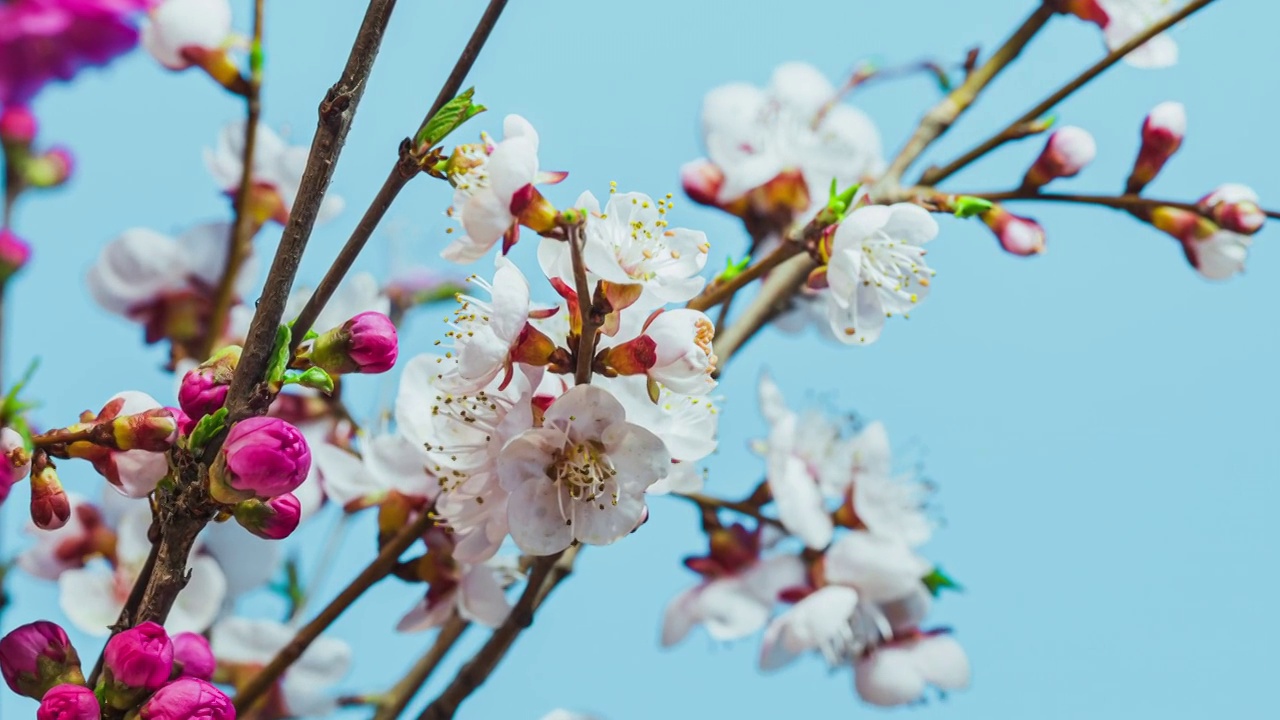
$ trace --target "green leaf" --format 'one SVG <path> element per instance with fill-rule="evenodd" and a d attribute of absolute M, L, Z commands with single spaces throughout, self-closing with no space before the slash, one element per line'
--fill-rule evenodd
<path fill-rule="evenodd" d="M 744 271 L 749 265 L 751 261 L 751 255 L 747 255 L 741 260 L 735 262 L 731 256 L 726 258 L 726 268 L 719 276 L 717 280 L 724 282 L 730 281 Z"/>
<path fill-rule="evenodd" d="M 271 360 L 268 366 L 266 379 L 268 383 L 276 384 L 282 381 L 290 359 L 289 347 L 292 336 L 292 332 L 288 324 L 279 326 L 273 348 Z"/>
<path fill-rule="evenodd" d="M 983 199 L 970 196 L 960 196 L 955 199 L 954 205 L 955 207 L 954 215 L 959 218 L 969 218 L 984 213 L 994 207 L 994 203 L 988 200 Z"/>
<path fill-rule="evenodd" d="M 429 148 L 439 144 L 442 140 L 472 117 L 486 110 L 484 106 L 471 102 L 476 90 L 473 86 L 448 102 L 424 125 L 414 140 L 417 148 Z"/>
<path fill-rule="evenodd" d="M 251 45 L 249 57 L 249 64 L 251 76 L 256 80 L 261 80 L 264 63 L 264 54 L 262 44 L 260 40 L 255 40 Z"/>
<path fill-rule="evenodd" d="M 225 428 L 228 412 L 227 408 L 221 408 L 214 413 L 201 418 L 191 432 L 188 439 L 188 448 L 191 453 L 199 453 L 210 440 Z"/>
<path fill-rule="evenodd" d="M 296 384 L 309 388 L 319 390 L 327 394 L 331 394 L 335 386 L 332 377 L 324 370 L 318 367 L 312 367 L 305 371 L 291 370 L 287 371 L 282 380 L 282 385 Z"/>
<path fill-rule="evenodd" d="M 935 567 L 931 572 L 922 579 L 922 581 L 933 597 L 937 597 L 942 590 L 948 589 L 957 592 L 962 591 L 963 588 L 949 576 L 939 567 Z"/>
<path fill-rule="evenodd" d="M 0 407 L 0 419 L 7 421 L 17 416 L 20 412 L 34 405 L 19 402 L 19 394 L 31 381 L 40 363 L 39 358 L 34 358 L 29 364 L 22 377 L 13 385 L 5 396 L 3 403 Z"/>

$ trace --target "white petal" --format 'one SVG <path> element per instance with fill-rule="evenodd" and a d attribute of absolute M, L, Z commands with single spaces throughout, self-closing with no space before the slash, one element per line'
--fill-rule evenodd
<path fill-rule="evenodd" d="M 870 704 L 885 707 L 903 705 L 916 701 L 924 694 L 926 682 L 907 651 L 896 647 L 885 647 L 875 651 L 868 657 L 857 661 L 855 665 L 855 687 L 860 697 Z"/>
<path fill-rule="evenodd" d="M 189 582 L 179 595 L 169 616 L 165 623 L 166 630 L 173 634 L 184 632 L 201 633 L 211 625 L 222 609 L 227 587 L 227 580 L 220 567 L 213 558 L 206 556 L 197 556 L 189 563 L 190 577 Z"/>
<path fill-rule="evenodd" d="M 510 612 L 511 606 L 492 568 L 485 565 L 478 565 L 469 569 L 463 574 L 458 591 L 458 608 L 460 615 L 464 618 L 492 628 L 498 627 Z"/>
<path fill-rule="evenodd" d="M 101 565 L 88 568 L 67 570 L 58 578 L 59 604 L 65 615 L 79 630 L 96 637 L 106 637 L 123 607 L 123 602 L 117 598 L 113 573 Z"/>
<path fill-rule="evenodd" d="M 574 528 L 566 522 L 559 508 L 578 501 L 560 495 L 560 491 L 546 477 L 529 479 L 513 489 L 508 500 L 508 520 L 511 536 L 522 551 L 536 555 L 549 555 L 568 548 L 574 536 Z"/>

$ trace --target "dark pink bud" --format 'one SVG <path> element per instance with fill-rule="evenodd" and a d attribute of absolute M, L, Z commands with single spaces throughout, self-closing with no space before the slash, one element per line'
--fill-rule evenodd
<path fill-rule="evenodd" d="M 1096 157 L 1096 144 L 1091 134 L 1079 127 L 1069 126 L 1056 131 L 1050 135 L 1043 150 L 1027 172 L 1023 182 L 1023 188 L 1038 188 L 1057 178 L 1072 177 L 1078 173 Z"/>
<path fill-rule="evenodd" d="M 35 117 L 27 107 L 15 106 L 6 108 L 0 112 L 0 141 L 6 144 L 27 145 L 34 141 L 38 130 L 38 124 Z"/>
<path fill-rule="evenodd" d="M 186 436 L 190 434 L 198 421 L 190 418 L 181 408 L 175 407 L 168 407 L 166 408 L 172 415 L 177 423 L 180 435 Z"/>
<path fill-rule="evenodd" d="M 45 458 L 40 462 L 34 463 L 31 478 L 30 516 L 36 526 L 45 530 L 53 530 L 63 527 L 69 518 L 71 509 L 69 500 L 53 466 Z"/>
<path fill-rule="evenodd" d="M 20 270 L 29 262 L 31 255 L 31 249 L 28 243 L 8 229 L 0 229 L 0 284 L 6 281 Z"/>
<path fill-rule="evenodd" d="M 105 669 L 114 682 L 129 688 L 138 688 L 150 690 L 158 689 L 169 680 L 173 669 L 174 647 L 163 627 L 153 622 L 146 622 L 111 637 L 106 646 L 103 655 Z"/>
<path fill-rule="evenodd" d="M 200 365 L 187 373 L 183 378 L 178 395 L 179 404 L 190 417 L 197 421 L 203 416 L 212 414 L 223 406 L 230 383 L 243 349 L 236 344 L 224 348 Z"/>
<path fill-rule="evenodd" d="M 391 320 L 383 314 L 371 311 L 359 314 L 344 324 L 343 328 L 350 336 L 350 357 L 360 367 L 359 372 L 369 374 L 386 372 L 393 367 L 398 355 L 397 331 Z"/>
<path fill-rule="evenodd" d="M 1165 164 L 1180 147 L 1186 132 L 1186 117 L 1184 105 L 1176 102 L 1165 102 L 1156 106 L 1145 119 L 1141 132 L 1142 144 L 1126 187 L 1127 193 L 1138 193 L 1155 178 Z"/>
<path fill-rule="evenodd" d="M 683 189 L 692 200 L 700 204 L 715 207 L 719 205 L 719 192 L 724 183 L 724 174 L 720 168 L 708 160 L 703 159 L 690 162 L 682 166 L 680 173 Z"/>
<path fill-rule="evenodd" d="M 201 635 L 189 632 L 174 635 L 172 641 L 174 649 L 174 659 L 180 666 L 181 675 L 202 680 L 211 680 L 216 668 L 216 660 L 212 652 L 208 641 Z"/>
<path fill-rule="evenodd" d="M 16 693 L 39 700 L 54 686 L 64 683 L 84 683 L 78 656 L 64 630 L 56 624 L 48 621 L 38 621 L 14 629 L 0 640 L 0 672 L 11 689 Z"/>
<path fill-rule="evenodd" d="M 264 502 L 256 499 L 248 500 L 237 505 L 234 512 L 234 516 L 239 524 L 253 534 L 265 539 L 278 540 L 289 536 L 298 527 L 301 517 L 301 505 L 297 497 L 290 492 Z"/>
<path fill-rule="evenodd" d="M 235 720 L 236 714 L 232 701 L 216 687 L 203 680 L 189 677 L 180 677 L 157 691 L 141 708 L 139 714 L 140 720 Z"/>
<path fill-rule="evenodd" d="M 256 417 L 239 422 L 231 428 L 212 473 L 214 481 L 211 488 L 216 498 L 223 502 L 237 502 L 254 497 L 261 499 L 270 499 L 293 491 L 306 479 L 311 463 L 311 455 L 306 440 L 294 426 L 275 417 Z"/>
<path fill-rule="evenodd" d="M 55 147 L 43 153 L 29 158 L 22 166 L 23 179 L 33 187 L 46 188 L 57 187 L 70 179 L 74 166 L 74 160 L 70 150 L 62 147 Z"/>
<path fill-rule="evenodd" d="M 982 219 L 992 230 L 1005 251 L 1018 256 L 1030 256 L 1044 252 L 1046 244 L 1046 235 L 1044 229 L 1034 220 L 1015 215 L 1005 210 L 1000 205 L 996 205 L 982 214 Z"/>
<path fill-rule="evenodd" d="M 98 720 L 101 716 L 101 708 L 93 691 L 84 686 L 71 684 L 63 684 L 51 688 L 44 696 L 36 713 L 36 720 Z"/>
<path fill-rule="evenodd" d="M 1211 193 L 1198 201 L 1197 206 L 1201 212 L 1211 215 L 1217 224 L 1227 230 L 1247 235 L 1251 235 L 1259 231 L 1266 221 L 1266 213 L 1259 205 L 1259 198 L 1251 188 L 1240 184 L 1229 183 L 1220 186 Z"/>

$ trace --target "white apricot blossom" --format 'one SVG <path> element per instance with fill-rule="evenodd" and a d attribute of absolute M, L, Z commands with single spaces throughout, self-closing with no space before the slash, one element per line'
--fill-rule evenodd
<path fill-rule="evenodd" d="M 329 688 L 343 679 L 349 670 L 352 662 L 352 649 L 344 641 L 330 637 L 320 636 L 310 643 L 294 663 L 290 665 L 278 682 L 283 709 L 288 717 L 326 717 L 337 708 L 335 701 L 329 694 Z M 263 667 L 295 637 L 296 630 L 289 626 L 267 620 L 257 620 L 240 617 L 228 617 L 215 624 L 211 633 L 210 646 L 221 668 L 227 669 L 237 682 L 242 682 Z"/>
<path fill-rule="evenodd" d="M 266 124 L 259 124 L 256 134 L 253 174 L 256 192 L 263 193 L 258 200 L 263 220 L 270 219 L 282 225 L 286 224 L 298 192 L 310 150 L 309 146 L 290 146 Z M 238 189 L 243 171 L 245 122 L 241 120 L 226 125 L 220 133 L 215 148 L 206 148 L 204 155 L 205 165 L 223 192 L 234 194 Z M 324 197 L 318 211 L 317 222 L 327 221 L 340 213 L 345 204 L 341 197 L 330 194 Z"/>

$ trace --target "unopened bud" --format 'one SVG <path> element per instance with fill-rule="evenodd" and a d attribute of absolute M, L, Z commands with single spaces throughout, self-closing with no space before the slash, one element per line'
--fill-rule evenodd
<path fill-rule="evenodd" d="M 26 146 L 31 144 L 37 135 L 38 127 L 37 120 L 28 108 L 20 106 L 11 106 L 0 111 L 0 142 L 6 145 L 13 145 Z"/>
<path fill-rule="evenodd" d="M 534 185 L 529 184 L 517 190 L 513 195 L 509 208 L 510 213 L 516 218 L 519 224 L 529 228 L 539 233 L 545 233 L 557 227 L 559 212 L 537 189 Z M 504 245 L 504 252 L 510 248 Z"/>
<path fill-rule="evenodd" d="M 32 255 L 30 245 L 17 235 L 7 228 L 0 230 L 0 284 L 6 282 L 26 265 Z"/>
<path fill-rule="evenodd" d="M 703 159 L 687 163 L 681 167 L 680 174 L 683 188 L 685 192 L 693 201 L 703 205 L 715 207 L 719 206 L 719 192 L 724 183 L 724 175 L 722 170 L 709 160 Z"/>
<path fill-rule="evenodd" d="M 1179 240 L 1188 261 L 1200 275 L 1211 280 L 1225 280 L 1243 271 L 1252 240 L 1250 236 L 1221 228 L 1215 223 L 1196 212 L 1172 207 L 1160 207 L 1151 212 L 1150 221 L 1154 226 Z"/>
<path fill-rule="evenodd" d="M 277 540 L 287 537 L 298 527 L 301 517 L 301 504 L 297 497 L 289 492 L 266 501 L 261 501 L 256 499 L 244 501 L 235 507 L 234 516 L 237 522 L 249 532 L 264 539 Z"/>
<path fill-rule="evenodd" d="M 257 417 L 244 420 L 232 426 L 210 473 L 210 490 L 216 500 L 230 504 L 253 498 L 270 499 L 293 491 L 306 479 L 311 463 L 311 454 L 305 439 L 297 428 L 282 420 L 272 417 Z"/>
<path fill-rule="evenodd" d="M 1005 251 L 1018 256 L 1030 256 L 1044 252 L 1046 245 L 1046 235 L 1042 226 L 1032 219 L 1021 217 L 1007 211 L 998 204 L 981 215 L 983 220 L 996 236 L 1001 246 Z"/>
<path fill-rule="evenodd" d="M 216 660 L 211 650 L 209 642 L 201 635 L 189 631 L 172 636 L 172 641 L 174 648 L 174 660 L 179 669 L 181 676 L 192 677 L 206 681 L 211 680 L 216 669 Z"/>
<path fill-rule="evenodd" d="M 71 684 L 63 684 L 51 688 L 44 696 L 36 713 L 36 720 L 98 720 L 101 716 L 101 707 L 93 691 L 81 685 Z"/>
<path fill-rule="evenodd" d="M 1222 185 L 1198 201 L 1197 206 L 1203 213 L 1211 215 L 1217 224 L 1226 230 L 1251 235 L 1260 230 L 1266 220 L 1266 213 L 1258 204 L 1259 197 L 1252 189 L 1245 185 L 1229 183 Z"/>
<path fill-rule="evenodd" d="M 321 335 L 299 351 L 298 356 L 331 374 L 361 373 L 372 374 L 386 372 L 393 367 L 398 355 L 398 340 L 396 328 L 388 317 L 378 312 L 370 311 L 355 316 L 342 325 Z"/>
<path fill-rule="evenodd" d="M 139 711 L 138 716 L 139 720 L 188 720 L 194 718 L 205 720 L 235 720 L 236 712 L 232 701 L 220 690 L 206 681 L 189 677 L 181 677 L 166 685 L 149 698 Z"/>
<path fill-rule="evenodd" d="M 38 188 L 52 188 L 61 185 L 70 179 L 74 168 L 74 159 L 69 149 L 59 147 L 55 147 L 37 156 L 29 158 L 21 167 L 23 178 L 30 186 Z"/>
<path fill-rule="evenodd" d="M 1165 102 L 1156 106 L 1146 117 L 1141 132 L 1142 144 L 1133 169 L 1126 185 L 1126 193 L 1138 193 L 1153 180 L 1173 154 L 1179 149 L 1186 132 L 1186 117 L 1184 105 L 1176 102 Z"/>
<path fill-rule="evenodd" d="M 1028 170 L 1023 181 L 1023 188 L 1038 188 L 1057 178 L 1072 177 L 1078 173 L 1096 157 L 1096 144 L 1091 134 L 1079 127 L 1068 126 L 1054 132 L 1050 135 L 1042 152 Z"/>
<path fill-rule="evenodd" d="M 103 652 L 104 668 L 108 702 L 119 709 L 128 709 L 139 699 L 137 691 L 154 691 L 169 681 L 173 668 L 174 650 L 173 645 L 163 627 L 153 622 L 145 622 L 137 626 L 123 631 L 110 638 Z"/>
<path fill-rule="evenodd" d="M 46 621 L 37 621 L 17 628 L 0 639 L 0 669 L 6 682 L 15 693 L 39 700 L 53 687 L 64 683 L 83 684 L 84 680 L 78 656 L 65 631 L 57 624 Z"/>
<path fill-rule="evenodd" d="M 55 530 L 64 526 L 69 519 L 71 511 L 70 502 L 53 465 L 43 452 L 35 454 L 32 464 L 30 510 L 31 519 L 36 526 L 44 530 Z"/>
<path fill-rule="evenodd" d="M 212 414 L 223 406 L 230 383 L 242 352 L 241 345 L 231 345 L 220 350 L 202 364 L 186 373 L 183 378 L 178 394 L 178 400 L 181 407 L 191 418 L 196 419 Z"/>
<path fill-rule="evenodd" d="M 140 450 L 155 452 L 164 452 L 171 448 L 177 438 L 179 427 L 178 421 L 168 408 L 158 408 L 138 413 L 122 416 L 109 421 L 113 440 L 112 447 L 121 451 Z"/>

